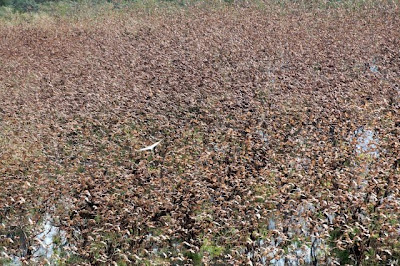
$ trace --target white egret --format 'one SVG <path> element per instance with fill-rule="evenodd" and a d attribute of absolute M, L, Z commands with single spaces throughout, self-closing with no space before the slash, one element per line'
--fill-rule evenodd
<path fill-rule="evenodd" d="M 143 151 L 152 150 L 150 151 L 154 152 L 154 148 L 160 144 L 162 140 L 159 141 L 151 145 L 138 150 L 139 151 Z"/>

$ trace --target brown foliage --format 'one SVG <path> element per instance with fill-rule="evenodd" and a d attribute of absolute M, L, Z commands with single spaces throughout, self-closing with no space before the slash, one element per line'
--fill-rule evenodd
<path fill-rule="evenodd" d="M 143 259 L 176 263 L 190 262 L 191 254 L 202 253 L 204 262 L 240 264 L 250 260 L 245 254 L 251 251 L 253 264 L 261 263 L 261 257 L 270 255 L 268 248 L 256 243 L 262 238 L 267 244 L 280 237 L 277 247 L 283 251 L 294 238 L 311 245 L 313 238 L 323 239 L 329 248 L 317 260 L 332 263 L 343 248 L 353 261 L 393 261 L 400 257 L 399 236 L 399 141 L 400 119 L 399 109 L 400 25 L 398 10 L 364 10 L 354 13 L 345 10 L 321 11 L 292 10 L 283 14 L 243 7 L 227 10 L 195 10 L 164 16 L 156 15 L 137 19 L 117 18 L 88 25 L 58 22 L 51 26 L 17 25 L 0 27 L 0 224 L 0 244 L 17 252 L 21 247 L 9 231 L 19 228 L 28 232 L 44 213 L 52 213 L 58 226 L 65 230 L 73 253 L 78 254 L 86 264 L 128 261 L 139 263 Z M 369 160 L 356 152 L 356 132 L 361 128 L 374 131 L 379 157 Z M 154 153 L 136 151 L 156 140 L 164 139 Z M 207 241 L 224 251 L 213 253 L 205 247 Z M 274 230 L 264 230 L 272 218 L 276 223 Z M 28 251 L 24 258 L 32 259 Z"/>

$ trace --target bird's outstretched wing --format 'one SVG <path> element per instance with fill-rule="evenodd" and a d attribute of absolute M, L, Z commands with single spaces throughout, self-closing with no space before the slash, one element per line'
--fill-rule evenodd
<path fill-rule="evenodd" d="M 151 145 L 138 150 L 138 151 L 142 151 L 153 150 L 156 146 L 160 144 L 162 140 L 159 141 Z"/>

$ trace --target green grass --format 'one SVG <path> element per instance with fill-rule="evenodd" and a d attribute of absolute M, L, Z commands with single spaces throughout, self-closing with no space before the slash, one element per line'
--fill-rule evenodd
<path fill-rule="evenodd" d="M 217 245 L 216 243 L 212 241 L 207 238 L 204 238 L 203 243 L 199 251 L 200 252 L 194 253 L 190 251 L 185 252 L 184 254 L 186 258 L 190 259 L 193 265 L 203 265 L 202 261 L 206 254 L 212 261 L 212 259 L 220 256 L 225 252 L 226 248 L 222 246 Z"/>
<path fill-rule="evenodd" d="M 0 265 L 9 266 L 14 265 L 12 260 L 10 259 L 0 259 Z"/>
<path fill-rule="evenodd" d="M 186 258 L 190 259 L 193 265 L 198 266 L 198 265 L 202 265 L 202 257 L 203 257 L 201 253 L 185 252 L 184 254 Z"/>
<path fill-rule="evenodd" d="M 203 240 L 203 244 L 201 247 L 200 251 L 203 253 L 208 253 L 211 258 L 217 257 L 223 254 L 223 253 L 225 249 L 224 247 L 218 245 L 207 238 Z"/>

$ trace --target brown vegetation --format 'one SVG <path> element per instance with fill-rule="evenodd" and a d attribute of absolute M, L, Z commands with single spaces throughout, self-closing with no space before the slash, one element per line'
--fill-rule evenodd
<path fill-rule="evenodd" d="M 18 24 L 0 26 L 0 251 L 2 255 L 20 251 L 26 246 L 24 260 L 29 261 L 33 256 L 27 247 L 33 244 L 34 226 L 47 213 L 51 213 L 57 225 L 67 232 L 66 254 L 60 260 L 70 264 L 130 263 L 166 263 L 257 264 L 284 256 L 293 241 L 309 247 L 318 239 L 326 244 L 311 260 L 322 263 L 393 262 L 400 257 L 399 237 L 400 101 L 400 16 L 397 8 L 348 10 L 339 8 L 332 10 L 293 8 L 275 10 L 245 7 L 178 10 L 168 14 L 145 15 L 133 12 L 91 21 L 54 21 L 46 25 Z M 356 132 L 361 129 L 374 131 L 378 156 L 356 153 Z M 154 152 L 137 152 L 141 148 L 163 139 Z"/>

